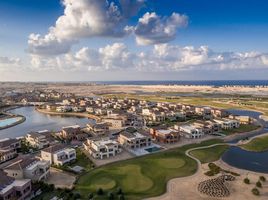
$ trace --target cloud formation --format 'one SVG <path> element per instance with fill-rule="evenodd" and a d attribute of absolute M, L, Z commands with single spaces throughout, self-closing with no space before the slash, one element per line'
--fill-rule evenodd
<path fill-rule="evenodd" d="M 38 56 L 32 56 L 32 63 L 36 68 L 49 69 L 57 68 L 57 69 L 66 71 L 67 70 L 99 71 L 120 70 L 154 71 L 172 71 L 193 70 L 197 69 L 206 70 L 218 70 L 235 69 L 268 68 L 268 54 L 264 54 L 256 52 L 247 52 L 243 53 L 237 52 L 216 52 L 205 46 L 201 46 L 197 48 L 190 46 L 181 47 L 177 45 L 159 44 L 154 46 L 152 50 L 145 52 L 130 52 L 126 45 L 122 43 L 114 43 L 114 44 L 106 46 L 97 50 L 87 48 L 87 47 L 82 48 L 74 53 L 68 53 L 64 55 L 55 57 L 46 58 Z"/>
<path fill-rule="evenodd" d="M 18 58 L 11 58 L 4 56 L 0 56 L 0 70 L 12 70 L 12 68 L 17 67 L 19 67 L 22 63 L 20 59 Z"/>
<path fill-rule="evenodd" d="M 177 30 L 178 28 L 185 27 L 188 23 L 188 17 L 185 15 L 181 15 L 177 13 L 173 13 L 170 17 L 162 17 L 158 16 L 155 12 L 151 13 L 147 12 L 140 18 L 138 23 L 135 29 L 136 40 L 138 44 L 142 45 L 146 45 L 162 43 L 166 43 L 174 39 L 175 39 Z"/>
<path fill-rule="evenodd" d="M 111 37 L 118 38 L 126 36 L 132 32 L 132 27 L 127 26 L 127 19 L 137 13 L 144 3 L 144 0 L 120 0 L 121 4 L 117 5 L 113 2 L 109 2 L 105 0 L 63 0 L 62 2 L 65 7 L 63 15 L 58 18 L 54 26 L 50 27 L 48 33 L 43 37 L 38 34 L 31 34 L 28 39 L 28 50 L 31 54 L 42 55 L 55 55 L 64 54 L 70 51 L 72 45 L 82 38 L 99 37 Z"/>

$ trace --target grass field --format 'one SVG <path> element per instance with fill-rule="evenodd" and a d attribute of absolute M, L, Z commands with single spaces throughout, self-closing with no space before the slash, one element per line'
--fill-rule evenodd
<path fill-rule="evenodd" d="M 126 199 L 134 200 L 152 196 L 157 196 L 163 194 L 166 190 L 166 182 L 172 178 L 188 176 L 194 174 L 197 169 L 197 163 L 193 160 L 185 155 L 185 151 L 188 149 L 200 146 L 205 146 L 222 142 L 221 140 L 210 140 L 199 144 L 194 144 L 174 149 L 145 156 L 110 164 L 93 170 L 86 174 L 80 177 L 76 185 L 75 190 L 79 192 L 85 199 L 90 192 L 96 195 L 96 191 L 100 188 L 104 189 L 105 193 L 109 192 L 113 192 L 119 187 L 123 189 Z M 97 197 L 97 199 L 106 199 L 107 195 Z"/>
<path fill-rule="evenodd" d="M 268 136 L 262 136 L 264 137 L 260 137 L 252 139 L 249 143 L 242 145 L 240 146 L 243 148 L 249 151 L 254 151 L 259 152 L 268 150 Z"/>
<path fill-rule="evenodd" d="M 229 147 L 228 145 L 220 145 L 222 146 L 217 146 L 209 148 L 197 150 L 195 150 L 189 153 L 192 155 L 196 158 L 202 162 L 200 163 L 206 163 L 213 162 L 219 160 L 221 156 Z"/>
<path fill-rule="evenodd" d="M 221 130 L 222 133 L 226 135 L 229 135 L 237 133 L 244 133 L 252 131 L 257 129 L 261 127 L 256 125 L 250 124 L 241 124 L 239 128 L 230 129 L 226 130 Z"/>

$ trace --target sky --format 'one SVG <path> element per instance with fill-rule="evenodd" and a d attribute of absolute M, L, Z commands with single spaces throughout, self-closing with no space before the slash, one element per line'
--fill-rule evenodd
<path fill-rule="evenodd" d="M 114 81 L 137 80 L 218 80 L 267 79 L 268 69 L 268 0 L 204 0 L 200 1 L 192 0 L 39 0 L 2 0 L 0 4 L 0 81 Z"/>

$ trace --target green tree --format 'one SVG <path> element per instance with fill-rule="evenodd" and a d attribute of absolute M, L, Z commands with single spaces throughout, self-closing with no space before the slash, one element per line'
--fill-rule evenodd
<path fill-rule="evenodd" d="M 259 180 L 257 183 L 256 181 L 256 187 L 261 188 L 262 188 L 262 184 Z"/>
<path fill-rule="evenodd" d="M 251 190 L 254 195 L 259 196 L 260 194 L 259 190 L 256 188 L 254 188 Z"/>
<path fill-rule="evenodd" d="M 104 193 L 102 188 L 99 188 L 97 191 L 98 196 L 99 195 L 103 195 Z"/>
<path fill-rule="evenodd" d="M 245 184 L 250 184 L 250 182 L 249 178 L 245 178 L 244 181 Z"/>
<path fill-rule="evenodd" d="M 263 176 L 260 176 L 259 180 L 260 178 L 260 181 L 265 182 L 266 180 L 267 179 Z"/>

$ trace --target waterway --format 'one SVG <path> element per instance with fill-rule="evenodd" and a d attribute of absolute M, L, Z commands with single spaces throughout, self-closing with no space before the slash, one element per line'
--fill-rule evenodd
<path fill-rule="evenodd" d="M 223 154 L 222 159 L 225 162 L 230 165 L 238 168 L 256 172 L 267 173 L 268 173 L 268 151 L 262 152 L 255 152 L 247 151 L 238 147 L 234 146 L 232 146 Z M 241 110 L 229 110 L 230 113 L 241 115 L 247 115 L 259 120 L 259 122 L 263 124 L 264 128 L 260 130 L 256 131 L 251 134 L 246 136 L 242 136 L 234 140 L 228 142 L 231 143 L 235 143 L 242 139 L 248 138 L 268 132 L 267 126 L 267 122 L 266 122 L 258 118 L 261 114 L 261 113 L 253 111 Z"/>
<path fill-rule="evenodd" d="M 52 131 L 56 131 L 61 130 L 62 127 L 66 126 L 75 125 L 86 126 L 86 125 L 89 121 L 93 121 L 91 119 L 76 117 L 65 116 L 51 115 L 40 113 L 33 108 L 35 107 L 22 107 L 12 110 L 8 111 L 15 114 L 17 114 L 22 115 L 26 117 L 26 121 L 20 124 L 6 129 L 0 130 L 0 139 L 7 138 L 12 138 L 19 137 L 23 136 L 32 131 L 48 130 Z"/>

